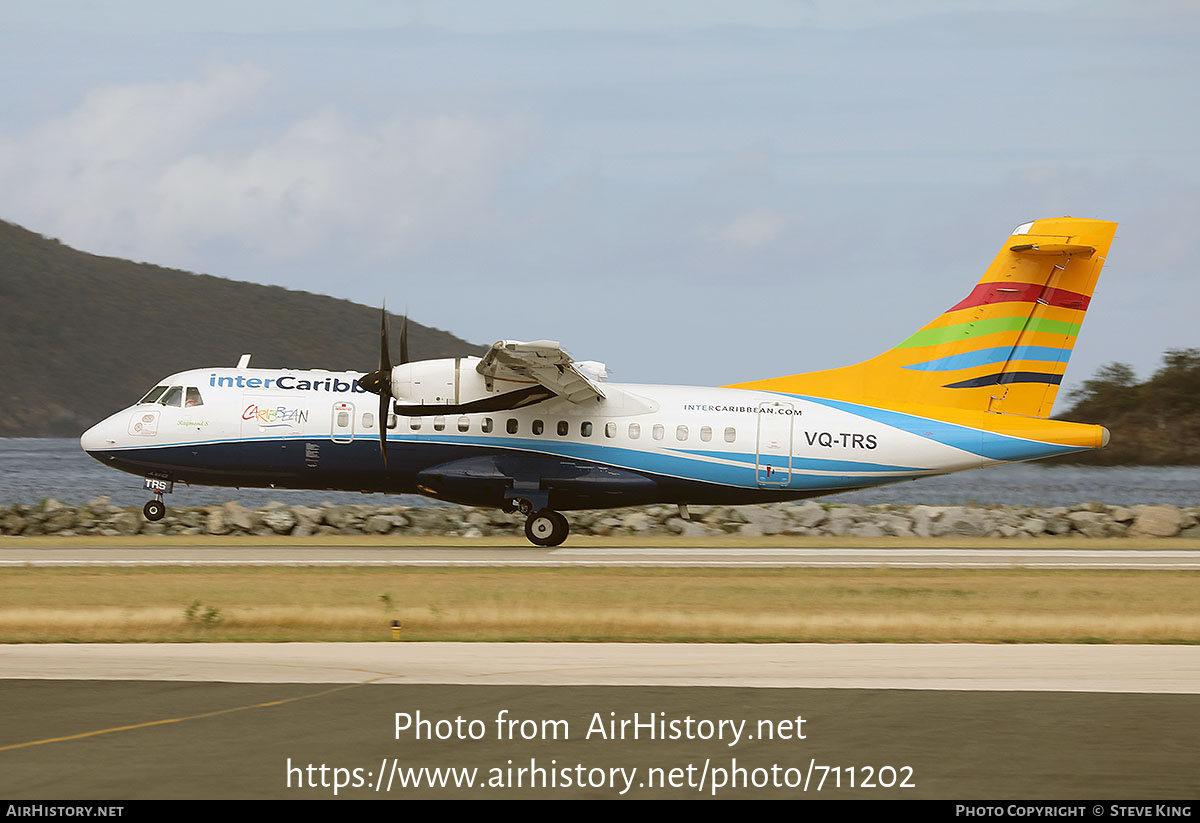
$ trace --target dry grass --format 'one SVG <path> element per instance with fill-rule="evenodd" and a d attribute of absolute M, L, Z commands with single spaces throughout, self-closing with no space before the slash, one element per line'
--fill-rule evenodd
<path fill-rule="evenodd" d="M 529 608 L 510 610 L 465 607 L 449 610 L 421 608 L 399 610 L 407 640 L 578 640 L 744 642 L 1138 642 L 1197 642 L 1200 638 L 1200 617 L 1167 614 L 1048 616 L 1029 616 L 1004 612 L 951 616 L 927 613 L 799 614 L 698 615 L 650 608 L 633 611 L 606 610 L 571 619 L 547 609 Z M 269 641 L 386 639 L 389 635 L 388 621 L 369 609 L 344 607 L 314 610 L 282 607 L 220 611 L 213 624 L 184 619 L 182 608 L 149 607 L 120 609 L 111 607 L 97 610 L 39 609 L 0 610 L 0 635 L 6 642 L 115 641 L 169 642 L 242 640 Z"/>
<path fill-rule="evenodd" d="M 970 570 L 674 569 L 455 569 L 155 568 L 151 569 L 0 569 L 0 642 L 120 641 L 337 640 L 388 639 L 391 619 L 402 620 L 406 640 L 832 641 L 902 641 L 1200 643 L 1200 572 Z"/>

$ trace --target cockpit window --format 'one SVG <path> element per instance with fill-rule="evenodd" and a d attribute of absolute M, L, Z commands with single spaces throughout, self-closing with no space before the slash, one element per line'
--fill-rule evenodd
<path fill-rule="evenodd" d="M 185 406 L 188 407 L 202 406 L 204 404 L 202 398 L 198 389 L 194 387 L 186 387 L 186 395 Z"/>
<path fill-rule="evenodd" d="M 167 406 L 181 407 L 183 394 L 183 387 L 179 386 L 172 386 L 167 391 L 160 401 L 162 405 Z"/>
<path fill-rule="evenodd" d="M 156 386 L 147 393 L 142 399 L 138 401 L 138 404 L 147 404 L 156 402 L 167 389 L 167 386 Z"/>

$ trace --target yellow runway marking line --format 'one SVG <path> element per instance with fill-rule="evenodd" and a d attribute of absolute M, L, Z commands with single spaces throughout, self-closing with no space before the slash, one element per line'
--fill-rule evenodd
<path fill-rule="evenodd" d="M 169 718 L 51 738 L 1 746 L 0 752 L 59 742 L 65 742 L 114 733 L 208 718 L 241 711 L 278 706 L 293 702 L 319 697 L 365 685 L 384 678 L 380 677 L 358 683 L 344 685 L 305 695 L 224 709 L 183 717 Z"/>

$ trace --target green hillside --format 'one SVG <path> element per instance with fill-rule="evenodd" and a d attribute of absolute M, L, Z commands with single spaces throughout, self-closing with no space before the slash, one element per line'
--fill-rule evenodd
<path fill-rule="evenodd" d="M 370 370 L 378 363 L 379 309 L 310 293 L 235 281 L 84 253 L 0 220 L 0 398 L 0 436 L 76 436 L 103 417 L 134 402 L 161 377 L 188 368 L 235 365 L 241 353 L 253 353 L 252 366 Z M 410 353 L 416 359 L 481 354 L 485 347 L 468 343 L 446 332 L 410 322 Z M 398 341 L 393 338 L 393 358 L 399 355 Z M 393 319 L 393 335 L 400 325 Z"/>

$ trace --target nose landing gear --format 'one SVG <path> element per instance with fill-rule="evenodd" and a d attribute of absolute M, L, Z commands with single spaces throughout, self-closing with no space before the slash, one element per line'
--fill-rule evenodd
<path fill-rule="evenodd" d="M 165 516 L 166 508 L 163 498 L 164 493 L 170 493 L 173 489 L 173 482 L 154 478 L 145 478 L 143 487 L 154 494 L 154 499 L 146 503 L 143 509 L 144 518 L 152 522 L 161 520 Z"/>
<path fill-rule="evenodd" d="M 525 532 L 528 539 L 535 545 L 549 547 L 558 546 L 565 540 L 569 533 L 569 524 L 565 516 L 558 512 L 548 509 L 542 509 L 529 515 L 525 525 Z"/>
<path fill-rule="evenodd" d="M 165 516 L 166 508 L 164 503 L 160 498 L 154 500 L 148 501 L 143 508 L 143 513 L 145 518 L 150 521 L 159 521 Z"/>

